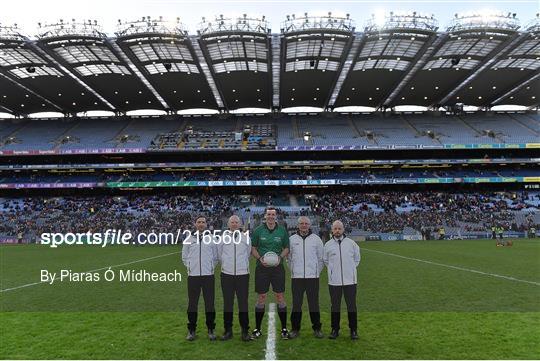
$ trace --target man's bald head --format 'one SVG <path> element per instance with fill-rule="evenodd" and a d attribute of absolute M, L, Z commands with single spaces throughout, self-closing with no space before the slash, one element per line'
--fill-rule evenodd
<path fill-rule="evenodd" d="M 338 238 L 340 238 L 344 233 L 344 227 L 343 223 L 339 220 L 337 220 L 332 223 L 332 233 L 333 237 Z"/>

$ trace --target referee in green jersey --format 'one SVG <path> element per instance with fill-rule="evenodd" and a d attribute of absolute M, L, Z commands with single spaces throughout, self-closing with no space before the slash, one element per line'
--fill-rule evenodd
<path fill-rule="evenodd" d="M 252 247 L 252 255 L 257 259 L 257 263 L 255 271 L 255 290 L 258 296 L 255 308 L 255 313 L 256 327 L 251 334 L 255 338 L 262 336 L 261 327 L 265 310 L 266 296 L 271 285 L 276 297 L 276 301 L 278 305 L 278 315 L 280 319 L 282 328 L 281 335 L 282 339 L 289 339 L 289 334 L 287 327 L 287 310 L 284 296 L 285 286 L 285 270 L 283 264 L 283 259 L 289 254 L 289 237 L 286 228 L 277 224 L 276 220 L 277 216 L 277 210 L 273 207 L 267 207 L 264 214 L 265 223 L 255 229 L 251 237 Z M 279 255 L 280 263 L 276 266 L 269 266 L 264 261 L 264 255 L 268 252 L 274 252 Z"/>

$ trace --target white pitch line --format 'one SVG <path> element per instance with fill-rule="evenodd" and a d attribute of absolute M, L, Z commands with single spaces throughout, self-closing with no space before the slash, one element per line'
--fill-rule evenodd
<path fill-rule="evenodd" d="M 268 324 L 268 334 L 266 342 L 265 360 L 276 360 L 276 354 L 275 350 L 276 340 L 275 319 L 276 303 L 269 303 Z"/>
<path fill-rule="evenodd" d="M 128 262 L 120 264 L 102 267 L 100 268 L 87 271 L 85 273 L 97 272 L 102 270 L 106 270 L 106 269 L 119 267 L 146 261 L 171 255 L 175 254 L 179 254 L 181 252 L 177 251 L 179 252 L 174 252 L 156 256 L 146 258 Z M 0 293 L 28 287 L 48 282 L 46 281 L 39 281 L 41 282 L 36 282 L 22 285 L 10 288 L 0 290 Z"/>
<path fill-rule="evenodd" d="M 540 286 L 540 282 L 537 282 L 519 279 L 509 276 L 507 276 L 491 273 L 456 266 L 439 263 L 421 259 L 410 257 L 404 256 L 397 254 L 370 249 L 366 248 L 362 248 L 362 250 L 365 250 L 378 253 L 396 257 L 415 261 L 433 265 L 449 268 L 457 270 L 469 272 L 483 275 L 488 276 L 499 278 L 511 281 L 525 283 Z"/>

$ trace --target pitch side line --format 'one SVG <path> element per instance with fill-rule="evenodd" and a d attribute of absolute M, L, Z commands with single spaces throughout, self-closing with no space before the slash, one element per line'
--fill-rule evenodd
<path fill-rule="evenodd" d="M 275 317 L 276 303 L 269 303 L 268 326 L 268 334 L 266 342 L 265 360 L 276 360 L 276 354 L 275 350 L 276 340 L 275 321 Z"/>
<path fill-rule="evenodd" d="M 102 270 L 106 270 L 106 269 L 119 267 L 133 264 L 143 262 L 154 259 L 172 255 L 175 254 L 179 254 L 180 252 L 179 250 L 178 252 L 174 252 L 156 256 L 146 258 L 128 262 L 120 264 L 102 267 L 100 268 L 87 271 L 85 273 L 97 272 Z M 22 285 L 10 288 L 0 290 L 0 293 L 28 287 L 41 284 L 47 282 L 45 281 L 39 281 L 41 282 L 36 282 Z"/>
<path fill-rule="evenodd" d="M 453 269 L 463 271 L 499 278 L 511 281 L 525 283 L 540 286 L 540 282 L 537 282 L 519 279 L 509 276 L 500 275 L 461 267 L 439 263 L 421 259 L 410 257 L 404 256 L 397 254 L 366 248 L 361 249 L 382 254 L 419 262 Z"/>

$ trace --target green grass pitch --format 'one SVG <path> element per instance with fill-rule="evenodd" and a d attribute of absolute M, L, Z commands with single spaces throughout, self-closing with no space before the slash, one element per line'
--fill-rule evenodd
<path fill-rule="evenodd" d="M 276 356 L 281 359 L 540 359 L 540 239 L 530 240 L 514 240 L 514 247 L 496 247 L 492 240 L 380 242 L 361 242 L 362 260 L 359 270 L 358 303 L 360 340 L 354 343 L 347 337 L 346 314 L 342 314 L 342 334 L 338 340 L 314 339 L 306 312 L 303 321 L 301 338 L 276 342 Z M 186 278 L 181 283 L 126 283 L 114 282 L 37 284 L 0 293 L 0 359 L 211 359 L 265 359 L 267 316 L 265 317 L 264 338 L 250 343 L 242 343 L 239 339 L 239 329 L 236 324 L 234 340 L 226 342 L 209 342 L 205 336 L 204 317 L 199 319 L 198 338 L 195 342 L 185 342 L 186 326 Z M 73 246 L 54 249 L 33 245 L 0 245 L 0 290 L 38 282 L 40 269 L 83 271 L 127 263 L 114 269 L 145 269 L 152 272 L 186 271 L 180 262 L 179 247 L 105 247 Z M 325 270 L 322 275 L 320 298 L 324 333 L 329 333 L 329 301 Z M 221 293 L 218 277 L 216 283 L 217 331 L 222 332 Z M 249 303 L 252 310 L 255 299 L 254 291 Z M 253 311 L 249 322 L 254 325 Z M 286 294 L 290 305 L 290 292 Z"/>

